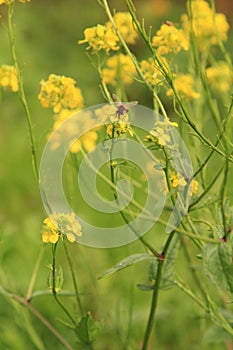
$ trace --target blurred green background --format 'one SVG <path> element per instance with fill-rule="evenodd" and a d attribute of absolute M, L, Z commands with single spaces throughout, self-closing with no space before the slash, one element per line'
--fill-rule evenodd
<path fill-rule="evenodd" d="M 86 106 L 104 102 L 98 87 L 99 83 L 97 74 L 86 56 L 84 45 L 77 45 L 77 41 L 83 38 L 83 30 L 98 23 L 104 23 L 107 19 L 102 9 L 95 0 L 78 1 L 74 0 L 34 0 L 30 3 L 22 4 L 16 2 L 14 19 L 16 35 L 16 47 L 24 79 L 25 88 L 31 112 L 38 156 L 39 160 L 46 141 L 46 136 L 53 123 L 52 113 L 42 108 L 37 98 L 40 88 L 39 82 L 51 73 L 69 76 L 75 79 L 84 96 Z M 9 92 L 2 92 L 1 99 L 0 132 L 0 196 L 1 200 L 0 217 L 0 284 L 9 291 L 25 295 L 34 266 L 41 247 L 41 223 L 46 214 L 43 208 L 37 183 L 33 173 L 27 126 L 23 110 L 16 94 Z M 142 338 L 149 308 L 150 295 L 137 289 L 136 284 L 144 282 L 147 269 L 147 263 L 139 264 L 108 278 L 98 281 L 97 276 L 115 263 L 129 254 L 143 251 L 141 245 L 137 242 L 128 246 L 114 249 L 95 249 L 75 245 L 71 247 L 73 259 L 86 309 L 91 311 L 95 318 L 104 322 L 103 334 L 97 342 L 96 350 L 119 350 L 124 349 L 125 340 L 129 335 L 131 346 L 126 349 L 138 349 Z M 197 306 L 188 299 L 180 290 L 174 288 L 168 291 L 161 292 L 152 350 L 223 349 L 225 345 L 212 343 L 213 337 L 207 332 L 209 324 Z M 56 339 L 42 324 L 25 309 L 18 304 L 0 295 L 0 348 L 12 350 L 55 349 L 64 349 Z M 184 11 L 184 1 L 167 1 L 139 0 L 135 2 L 140 17 L 145 17 L 147 25 L 152 24 L 154 31 L 165 20 L 179 21 L 180 14 Z M 40 296 L 32 302 L 70 342 L 74 341 L 74 334 L 59 321 L 65 318 L 53 300 L 51 296 Z M 1 6 L 0 53 L 0 64 L 12 64 L 7 35 L 6 7 Z M 40 290 L 47 289 L 48 266 L 51 261 L 51 248 L 48 244 L 45 250 L 35 288 Z M 71 289 L 71 277 L 61 248 L 57 256 L 64 270 L 64 289 Z M 134 91 L 134 98 L 139 95 L 141 104 L 150 105 L 151 100 L 140 85 Z M 136 52 L 140 59 L 148 55 L 143 45 L 139 41 Z M 183 257 L 181 252 L 177 266 L 189 278 L 189 270 L 183 267 Z M 109 3 L 119 11 L 126 9 L 122 1 L 115 0 Z M 231 1 L 219 4 L 227 11 L 230 20 Z M 163 241 L 158 228 L 158 236 L 151 238 L 160 246 Z M 73 298 L 67 298 L 68 306 L 73 308 Z M 131 321 L 131 309 L 134 310 Z"/>

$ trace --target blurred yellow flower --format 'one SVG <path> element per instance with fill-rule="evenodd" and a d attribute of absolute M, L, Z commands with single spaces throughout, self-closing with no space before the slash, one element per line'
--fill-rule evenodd
<path fill-rule="evenodd" d="M 92 150 L 95 147 L 97 139 L 98 139 L 98 135 L 96 131 L 88 131 L 83 135 L 76 141 L 71 145 L 70 150 L 71 153 L 77 153 L 81 151 L 82 147 L 88 152 Z"/>
<path fill-rule="evenodd" d="M 157 85 L 161 85 L 164 80 L 164 77 L 161 71 L 160 67 L 158 67 L 152 58 L 147 59 L 149 60 L 142 60 L 140 64 L 141 70 L 142 73 L 145 80 L 146 81 L 151 85 L 155 86 Z M 168 65 L 167 61 L 163 56 L 163 60 L 164 65 L 168 67 Z"/>
<path fill-rule="evenodd" d="M 170 22 L 166 22 L 168 23 L 164 23 L 156 33 L 156 34 L 152 39 L 152 46 L 156 47 L 159 55 L 164 55 L 170 53 L 174 53 L 176 54 L 182 50 L 188 51 L 189 47 L 189 43 L 186 35 L 182 29 L 178 29 Z"/>
<path fill-rule="evenodd" d="M 173 83 L 176 90 L 180 95 L 182 97 L 187 98 L 191 98 L 196 99 L 200 97 L 200 94 L 193 89 L 195 82 L 193 76 L 189 74 L 185 74 L 179 73 L 174 78 L 174 79 Z M 172 89 L 168 89 L 166 93 L 167 96 L 173 96 L 173 92 Z"/>
<path fill-rule="evenodd" d="M 78 41 L 78 44 L 88 43 L 89 45 L 87 49 L 92 48 L 94 53 L 96 53 L 101 50 L 105 50 L 107 53 L 111 50 L 115 51 L 119 49 L 118 43 L 119 39 L 112 28 L 112 26 L 108 24 L 106 26 L 98 24 L 98 25 L 94 27 L 86 28 L 84 31 L 84 39 Z"/>
<path fill-rule="evenodd" d="M 138 36 L 138 33 L 137 33 L 133 24 L 131 16 L 129 12 L 116 12 L 114 16 L 114 21 L 122 37 L 125 41 L 126 43 L 131 44 L 135 44 L 136 40 Z M 110 22 L 107 22 L 107 24 L 111 26 Z"/>
<path fill-rule="evenodd" d="M 15 0 L 0 0 L 0 5 L 5 4 L 9 4 Z M 17 0 L 22 3 L 29 2 L 32 0 Z"/>
<path fill-rule="evenodd" d="M 171 140 L 170 134 L 169 133 L 171 129 L 171 127 L 178 127 L 178 125 L 176 122 L 172 122 L 167 118 L 162 121 L 156 121 L 154 125 L 155 127 L 150 131 L 150 135 L 155 139 L 150 141 L 152 141 L 159 144 L 159 145 L 163 147 L 168 146 Z"/>
<path fill-rule="evenodd" d="M 74 79 L 68 77 L 52 74 L 50 74 L 47 81 L 43 80 L 40 82 L 41 88 L 38 98 L 40 100 L 42 107 L 47 108 L 53 108 L 54 113 L 59 113 L 63 109 L 81 109 L 83 106 L 83 98 L 81 90 L 75 86 L 76 83 Z"/>
<path fill-rule="evenodd" d="M 64 234 L 70 242 L 75 242 L 76 240 L 76 236 L 81 236 L 82 234 L 81 230 L 81 226 L 79 222 L 76 218 L 74 213 L 72 212 L 70 213 L 54 213 L 52 214 L 43 221 L 44 226 L 44 230 L 42 234 L 42 241 L 45 243 L 56 243 L 60 237 L 63 239 Z"/>
<path fill-rule="evenodd" d="M 2 65 L 0 68 L 0 87 L 4 89 L 5 90 L 10 90 L 14 92 L 18 91 L 19 87 L 18 79 L 16 70 L 14 66 L 6 65 Z"/>
<path fill-rule="evenodd" d="M 101 72 L 104 83 L 107 84 L 116 85 L 118 81 L 122 82 L 125 84 L 131 84 L 133 81 L 133 77 L 136 73 L 136 69 L 130 57 L 130 56 L 123 54 L 119 54 L 111 57 L 107 59 L 106 64 L 106 68 L 103 68 Z"/>
<path fill-rule="evenodd" d="M 181 16 L 182 25 L 188 36 L 192 25 L 193 31 L 195 36 L 200 50 L 204 50 L 204 49 L 209 47 L 209 45 L 213 45 L 217 44 L 217 39 L 218 35 L 224 42 L 227 38 L 227 33 L 229 29 L 229 25 L 226 18 L 224 14 L 220 13 L 214 13 L 213 9 L 211 9 L 209 3 L 204 0 L 192 0 L 191 3 L 191 7 L 192 23 L 186 13 Z"/>
<path fill-rule="evenodd" d="M 233 78 L 233 74 L 231 69 L 227 63 L 223 61 L 218 61 L 214 66 L 206 68 L 206 75 L 211 87 L 215 90 L 222 92 L 227 92 L 232 88 Z"/>

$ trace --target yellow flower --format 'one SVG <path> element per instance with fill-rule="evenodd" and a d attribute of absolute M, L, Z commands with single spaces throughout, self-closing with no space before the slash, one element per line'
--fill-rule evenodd
<path fill-rule="evenodd" d="M 229 25 L 226 18 L 224 14 L 220 13 L 214 13 L 213 9 L 211 9 L 209 3 L 203 0 L 191 0 L 191 5 L 192 23 L 190 23 L 190 19 L 188 18 L 187 14 L 182 14 L 181 19 L 185 31 L 188 36 L 192 25 L 193 31 L 197 41 L 199 49 L 202 50 L 209 47 L 209 45 L 213 45 L 217 44 L 217 39 L 218 35 L 222 40 L 227 40 L 227 33 L 229 29 Z"/>
<path fill-rule="evenodd" d="M 5 4 L 9 4 L 15 0 L 0 0 L 0 5 Z M 22 3 L 29 2 L 32 0 L 17 0 Z"/>
<path fill-rule="evenodd" d="M 111 50 L 115 51 L 119 49 L 118 43 L 119 39 L 112 28 L 110 24 L 105 26 L 99 24 L 95 27 L 87 28 L 84 31 L 84 39 L 78 41 L 78 44 L 88 43 L 89 45 L 87 49 L 92 48 L 93 52 L 96 53 L 101 50 L 105 50 L 107 53 Z"/>
<path fill-rule="evenodd" d="M 81 230 L 81 226 L 79 222 L 76 218 L 74 213 L 72 212 L 70 213 L 56 213 L 52 214 L 43 221 L 44 226 L 44 230 L 42 234 L 42 241 L 45 243 L 56 243 L 60 237 L 63 239 L 64 234 L 67 238 L 70 242 L 75 242 L 77 236 L 81 236 L 82 234 Z"/>
<path fill-rule="evenodd" d="M 5 90 L 10 90 L 14 92 L 18 91 L 19 87 L 18 79 L 16 70 L 14 66 L 6 65 L 2 65 L 0 68 L 0 87 L 1 87 Z"/>
<path fill-rule="evenodd" d="M 131 44 L 135 44 L 138 35 L 133 24 L 131 16 L 129 12 L 117 12 L 114 16 L 114 21 L 122 37 L 125 41 L 126 43 Z M 106 22 L 108 23 L 106 24 L 111 26 L 110 22 Z"/>
<path fill-rule="evenodd" d="M 189 74 L 185 74 L 179 73 L 181 74 L 177 74 L 174 79 L 174 86 L 176 90 L 181 96 L 181 97 L 190 98 L 196 99 L 200 97 L 200 94 L 193 89 L 195 82 L 193 76 Z M 173 92 L 172 89 L 168 89 L 166 93 L 167 96 L 173 96 Z"/>
<path fill-rule="evenodd" d="M 86 111 L 82 111 L 82 119 L 73 118 L 75 115 L 75 111 L 67 110 L 60 110 L 60 113 L 54 115 L 55 121 L 53 127 L 54 132 L 51 141 L 52 141 L 51 145 L 51 149 L 54 150 L 61 146 L 62 144 L 66 144 L 66 142 L 70 142 L 70 152 L 75 153 L 79 152 L 82 147 L 88 152 L 92 150 L 96 144 L 97 138 L 98 140 L 97 128 L 91 130 L 86 132 L 77 140 L 77 135 L 79 135 L 80 128 L 86 129 L 90 129 L 92 121 L 90 117 L 90 113 Z M 67 122 L 59 128 L 60 125 L 64 122 L 71 117 L 71 119 Z"/>
<path fill-rule="evenodd" d="M 179 186 L 185 187 L 187 184 L 186 180 L 179 174 L 171 174 L 170 179 L 171 185 L 174 189 L 175 188 Z"/>
<path fill-rule="evenodd" d="M 88 152 L 92 150 L 95 147 L 97 139 L 98 139 L 98 135 L 96 131 L 88 131 L 83 135 L 76 141 L 71 145 L 70 150 L 71 153 L 79 153 L 82 147 Z"/>
<path fill-rule="evenodd" d="M 218 61 L 214 66 L 206 68 L 206 75 L 211 87 L 215 90 L 219 91 L 220 92 L 227 92 L 232 88 L 233 78 L 232 72 L 231 69 L 227 63 L 223 61 Z"/>
<path fill-rule="evenodd" d="M 168 22 L 164 24 L 163 24 L 152 39 L 152 46 L 156 47 L 157 49 L 158 54 L 163 55 L 167 54 L 171 52 L 176 54 L 182 50 L 188 51 L 189 47 L 189 43 L 187 37 L 182 29 L 177 29 L 173 24 L 173 23 Z"/>
<path fill-rule="evenodd" d="M 41 90 L 38 96 L 42 106 L 45 108 L 53 108 L 54 113 L 59 113 L 63 109 L 81 109 L 83 106 L 83 98 L 81 90 L 75 86 L 76 83 L 74 79 L 68 77 L 56 75 L 54 74 L 50 74 L 47 81 L 42 80 L 40 84 L 41 84 Z"/>
<path fill-rule="evenodd" d="M 147 59 L 149 60 L 142 60 L 140 64 L 142 73 L 145 80 L 146 81 L 151 85 L 155 86 L 157 85 L 161 85 L 164 79 L 164 77 L 162 73 L 160 68 L 156 64 L 152 58 Z M 165 58 L 162 59 L 164 60 L 162 60 L 165 66 L 168 67 L 168 64 Z"/>
<path fill-rule="evenodd" d="M 156 126 L 150 131 L 150 135 L 155 139 L 151 141 L 158 143 L 161 147 L 169 146 L 169 144 L 171 140 L 170 134 L 169 133 L 171 129 L 171 127 L 178 127 L 178 125 L 176 122 L 172 122 L 167 118 L 162 121 L 156 121 L 154 125 Z"/>
<path fill-rule="evenodd" d="M 131 59 L 128 55 L 123 54 L 119 54 L 111 57 L 107 59 L 106 64 L 106 68 L 102 69 L 101 74 L 102 74 L 102 78 L 105 84 L 109 84 L 116 85 L 118 81 L 122 82 L 125 84 L 131 84 L 133 81 L 133 75 L 136 74 L 136 69 Z"/>
<path fill-rule="evenodd" d="M 119 136 L 128 132 L 130 136 L 133 136 L 133 132 L 131 128 L 129 123 L 125 122 L 118 121 L 120 122 L 115 122 L 107 125 L 106 129 L 106 133 L 108 137 L 113 138 L 111 137 L 115 138 L 119 137 Z M 113 127 L 114 129 L 114 135 L 113 132 Z"/>
<path fill-rule="evenodd" d="M 170 176 L 170 181 L 172 188 L 175 188 L 179 186 L 184 187 L 187 185 L 187 182 L 184 177 L 179 174 L 174 174 L 173 172 Z M 196 180 L 192 180 L 189 186 L 189 190 L 191 195 L 194 194 L 196 194 L 198 190 L 198 182 Z"/>

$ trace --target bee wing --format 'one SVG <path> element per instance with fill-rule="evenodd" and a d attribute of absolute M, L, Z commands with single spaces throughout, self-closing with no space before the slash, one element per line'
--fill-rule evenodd
<path fill-rule="evenodd" d="M 132 101 L 130 102 L 124 103 L 125 107 L 128 109 L 129 109 L 138 104 L 138 101 Z"/>

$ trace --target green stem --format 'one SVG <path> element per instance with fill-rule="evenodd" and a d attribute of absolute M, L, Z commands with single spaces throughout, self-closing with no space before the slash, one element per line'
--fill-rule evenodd
<path fill-rule="evenodd" d="M 77 327 L 76 323 L 74 319 L 71 315 L 70 313 L 63 304 L 58 297 L 56 289 L 56 250 L 58 242 L 56 242 L 52 247 L 53 258 L 52 261 L 52 292 L 55 300 L 59 306 L 65 313 L 71 321 L 75 328 Z"/>
<path fill-rule="evenodd" d="M 37 161 L 35 143 L 32 129 L 32 125 L 30 113 L 25 93 L 24 88 L 23 79 L 20 67 L 18 63 L 15 46 L 15 35 L 13 27 L 12 22 L 14 11 L 14 2 L 10 2 L 8 6 L 8 32 L 9 40 L 11 48 L 11 53 L 14 64 L 16 70 L 19 83 L 19 97 L 21 102 L 23 106 L 26 117 L 28 127 L 30 144 L 31 148 L 32 159 L 33 167 L 36 179 L 38 180 L 39 176 Z"/>
<path fill-rule="evenodd" d="M 15 300 L 19 303 L 26 307 L 32 314 L 44 324 L 47 328 L 63 345 L 67 350 L 74 350 L 74 349 L 51 324 L 32 304 L 29 301 L 22 297 L 16 294 L 11 293 L 4 290 L 2 289 L 4 288 L 0 288 L 0 293 L 5 296 L 8 297 L 9 297 Z"/>
<path fill-rule="evenodd" d="M 154 323 L 155 314 L 158 302 L 159 290 L 160 283 L 161 281 L 164 259 L 166 259 L 166 254 L 170 245 L 171 242 L 175 234 L 175 231 L 172 231 L 169 236 L 165 244 L 162 255 L 160 255 L 164 257 L 163 258 L 159 259 L 156 277 L 156 283 L 153 291 L 151 303 L 149 316 L 145 333 L 143 341 L 142 350 L 147 350 L 149 341 L 153 327 Z"/>
<path fill-rule="evenodd" d="M 156 52 L 152 46 L 150 41 L 150 37 L 146 34 L 145 30 L 141 25 L 137 18 L 134 10 L 133 5 L 131 0 L 125 0 L 126 4 L 138 31 L 145 42 L 151 53 L 156 63 L 160 68 L 165 78 L 172 90 L 175 98 L 180 108 L 182 115 L 186 120 L 190 127 L 194 130 L 196 134 L 203 143 L 225 158 L 226 157 L 225 153 L 216 146 L 198 129 L 196 125 L 190 117 L 185 106 L 184 106 L 183 102 L 175 88 L 173 81 L 172 75 L 165 66 L 163 62 Z M 106 11 L 112 23 L 114 23 L 114 29 L 116 26 L 112 16 L 106 0 L 103 0 L 104 6 L 105 4 Z M 139 74 L 143 77 L 138 62 L 135 66 Z M 128 53 L 135 64 L 136 60 L 128 48 L 127 53 Z M 123 40 L 119 35 L 119 37 L 124 47 L 128 45 Z M 153 91 L 153 87 L 146 82 L 147 85 L 151 91 Z M 229 155 L 229 160 L 233 163 L 233 157 Z"/>
<path fill-rule="evenodd" d="M 67 247 L 65 242 L 63 240 L 63 247 L 64 245 L 65 252 L 70 269 L 72 277 L 72 279 L 74 287 L 76 299 L 79 309 L 82 315 L 83 315 L 83 310 L 79 294 L 78 286 L 76 277 L 75 275 L 73 266 L 71 258 Z"/>
<path fill-rule="evenodd" d="M 31 299 L 32 294 L 36 279 L 40 265 L 41 261 L 44 251 L 43 246 L 40 251 L 34 268 L 31 279 L 29 283 L 28 289 L 26 295 L 26 300 L 28 301 L 32 300 Z"/>

